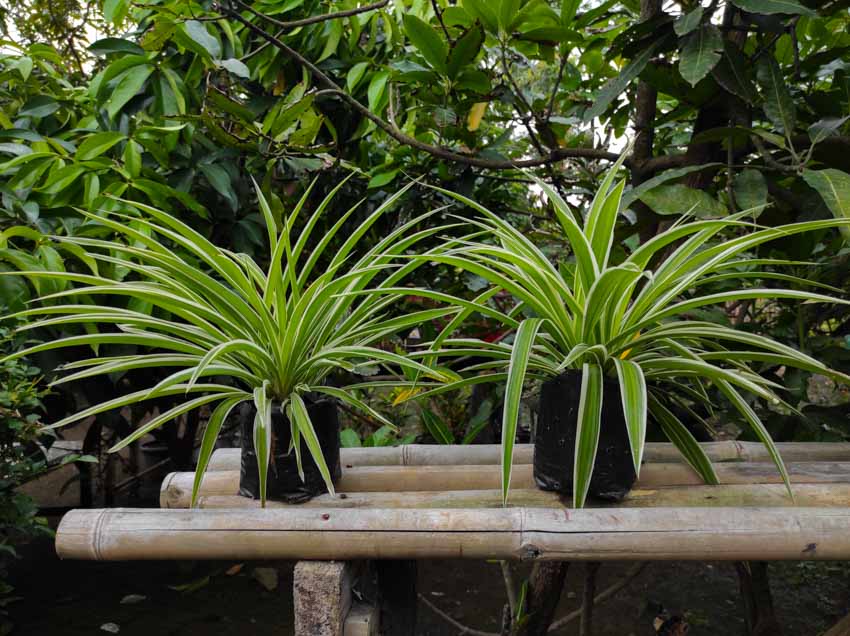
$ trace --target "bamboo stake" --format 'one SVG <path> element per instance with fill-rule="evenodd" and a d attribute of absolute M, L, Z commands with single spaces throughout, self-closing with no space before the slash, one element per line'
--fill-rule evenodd
<path fill-rule="evenodd" d="M 59 557 L 91 560 L 196 559 L 308 559 L 327 560 L 448 558 L 589 561 L 634 560 L 850 560 L 850 510 L 839 508 L 632 508 L 561 510 L 529 508 L 465 510 L 409 510 L 387 509 L 349 510 L 301 508 L 244 510 L 237 515 L 231 510 L 158 510 L 124 509 L 76 510 L 65 515 L 57 532 L 56 546 Z"/>
<path fill-rule="evenodd" d="M 469 466 L 361 466 L 345 469 L 335 489 L 341 493 L 487 490 L 500 488 L 501 475 L 498 465 L 473 465 Z M 687 464 L 660 463 L 643 465 L 636 487 L 645 489 L 671 486 L 700 485 L 704 482 Z M 790 462 L 786 464 L 793 483 L 850 483 L 850 462 Z M 715 470 L 721 484 L 764 483 L 781 483 L 781 477 L 773 464 L 764 462 L 717 463 Z M 191 472 L 170 473 L 163 482 L 161 489 L 161 508 L 184 508 L 189 506 L 194 476 Z M 204 476 L 200 493 L 205 496 L 238 494 L 239 473 L 234 471 L 211 471 Z M 511 487 L 518 489 L 535 488 L 531 464 L 516 465 L 512 472 Z"/>
<path fill-rule="evenodd" d="M 499 445 L 461 445 L 451 446 L 414 444 L 394 447 L 356 448 L 341 448 L 341 459 L 343 466 L 440 465 L 478 465 L 499 464 L 501 453 Z M 807 443 L 796 442 L 776 444 L 785 461 L 850 461 L 850 443 Z M 757 442 L 720 441 L 700 444 L 713 462 L 742 461 L 752 461 L 767 462 L 772 460 L 763 445 Z M 646 445 L 644 458 L 647 463 L 682 462 L 681 454 L 671 443 L 650 443 Z M 231 471 L 240 469 L 240 450 L 236 448 L 216 449 L 211 458 L 208 471 Z M 514 464 L 528 464 L 532 462 L 533 446 L 529 444 L 515 445 Z"/>
<path fill-rule="evenodd" d="M 633 490 L 618 506 L 639 508 L 662 507 L 715 507 L 719 506 L 750 507 L 850 507 L 850 484 L 801 484 L 793 486 L 794 500 L 789 497 L 783 484 L 748 484 L 742 485 L 670 487 L 665 488 Z M 375 508 L 445 508 L 452 509 L 475 508 L 497 508 L 501 506 L 501 490 L 470 490 L 441 492 L 400 492 L 352 493 L 334 497 L 326 494 L 296 506 L 310 508 L 362 509 Z M 571 508 L 571 500 L 539 489 L 517 489 L 510 492 L 509 507 Z M 201 496 L 197 507 L 209 509 L 260 509 L 260 501 L 236 495 L 220 496 Z M 292 508 L 283 502 L 267 501 L 266 508 Z M 601 502 L 589 501 L 587 505 L 605 507 Z"/>

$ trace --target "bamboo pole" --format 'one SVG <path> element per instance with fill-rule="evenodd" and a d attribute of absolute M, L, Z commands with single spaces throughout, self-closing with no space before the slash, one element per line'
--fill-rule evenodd
<path fill-rule="evenodd" d="M 428 509 L 420 510 L 379 509 L 351 510 L 295 507 L 287 509 L 243 510 L 237 515 L 231 510 L 158 510 L 124 509 L 73 510 L 64 517 L 57 531 L 56 547 L 60 558 L 99 560 L 202 559 L 307 559 L 328 560 L 446 558 L 593 561 L 632 560 L 850 560 L 850 510 L 843 508 L 634 508 L 559 510 L 530 508 L 463 510 Z"/>
<path fill-rule="evenodd" d="M 341 459 L 343 466 L 442 465 L 484 465 L 500 463 L 501 451 L 499 445 L 460 445 L 452 446 L 411 444 L 402 446 L 366 448 L 341 448 Z M 850 443 L 793 442 L 776 444 L 785 461 L 850 461 Z M 764 446 L 757 442 L 721 441 L 700 444 L 713 462 L 742 461 L 752 461 L 767 462 L 772 460 Z M 650 443 L 646 445 L 644 459 L 647 463 L 682 462 L 681 454 L 671 443 Z M 225 448 L 214 451 L 207 470 L 214 471 L 231 471 L 240 469 L 240 450 L 236 448 Z M 528 464 L 532 462 L 533 446 L 529 444 L 515 445 L 514 464 Z"/>
<path fill-rule="evenodd" d="M 639 508 L 662 507 L 850 507 L 850 484 L 798 484 L 793 486 L 794 500 L 790 498 L 783 484 L 744 484 L 739 485 L 670 487 L 666 488 L 633 490 L 621 503 L 609 505 Z M 296 506 L 310 508 L 362 509 L 375 508 L 443 508 L 450 509 L 473 508 L 497 508 L 502 505 L 501 490 L 469 490 L 441 492 L 395 492 L 351 493 L 340 496 L 322 495 Z M 510 492 L 508 507 L 571 508 L 571 501 L 555 493 L 534 489 L 517 489 Z M 236 495 L 200 496 L 197 507 L 207 509 L 260 509 L 260 501 Z M 293 505 L 268 500 L 266 508 L 291 508 Z M 594 507 L 608 507 L 601 502 L 589 500 L 588 505 Z"/>
<path fill-rule="evenodd" d="M 336 488 L 340 493 L 487 490 L 500 488 L 501 472 L 497 465 L 472 465 L 468 466 L 362 466 L 344 469 Z M 636 488 L 654 488 L 672 486 L 700 485 L 704 482 L 687 464 L 659 463 L 643 465 Z M 850 462 L 790 462 L 785 464 L 793 483 L 850 483 Z M 716 463 L 715 470 L 721 484 L 781 483 L 781 477 L 773 464 L 764 462 Z M 163 508 L 189 508 L 194 478 L 194 472 L 170 473 L 162 482 L 160 502 Z M 203 496 L 234 495 L 238 493 L 239 473 L 234 471 L 211 471 L 204 476 L 200 492 Z M 516 465 L 512 472 L 511 487 L 519 489 L 535 488 L 531 464 Z"/>

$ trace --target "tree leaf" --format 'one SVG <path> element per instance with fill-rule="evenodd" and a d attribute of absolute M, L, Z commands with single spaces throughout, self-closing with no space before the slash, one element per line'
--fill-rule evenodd
<path fill-rule="evenodd" d="M 776 61 L 772 55 L 764 55 L 757 61 L 757 79 L 762 88 L 764 96 L 764 112 L 768 119 L 787 136 L 793 132 L 796 122 L 796 115 L 795 106 L 787 87 L 782 73 Z"/>
<path fill-rule="evenodd" d="M 346 78 L 346 84 L 349 92 L 353 92 L 363 77 L 366 71 L 370 67 L 370 62 L 359 62 L 351 67 L 348 72 Z"/>
<path fill-rule="evenodd" d="M 342 448 L 346 448 L 361 447 L 362 445 L 360 438 L 356 431 L 350 428 L 345 428 L 340 431 L 340 444 Z"/>
<path fill-rule="evenodd" d="M 494 34 L 498 32 L 498 18 L 489 1 L 490 0 L 463 0 L 462 3 L 463 8 L 472 19 L 480 21 L 487 31 Z"/>
<path fill-rule="evenodd" d="M 393 181 L 393 180 L 399 172 L 399 168 L 392 168 L 394 169 L 387 170 L 374 174 L 371 178 L 367 186 L 369 189 L 382 187 Z"/>
<path fill-rule="evenodd" d="M 34 64 L 32 58 L 26 56 L 22 56 L 13 62 L 10 66 L 10 68 L 17 70 L 21 77 L 24 81 L 28 80 L 31 74 Z"/>
<path fill-rule="evenodd" d="M 608 81 L 600 90 L 595 97 L 593 105 L 584 113 L 584 120 L 589 121 L 603 114 L 613 100 L 621 95 L 627 88 L 631 81 L 638 76 L 650 60 L 655 51 L 660 45 L 660 41 L 656 41 L 638 53 L 622 70 L 618 76 Z"/>
<path fill-rule="evenodd" d="M 703 26 L 686 38 L 680 54 L 679 71 L 682 77 L 693 87 L 711 71 L 720 59 L 723 46 L 723 40 L 718 28 L 711 24 Z"/>
<path fill-rule="evenodd" d="M 752 214 L 756 216 L 762 212 L 767 203 L 768 192 L 767 185 L 764 177 L 760 171 L 752 168 L 748 168 L 743 170 L 735 176 L 733 183 L 733 191 L 736 203 L 740 210 L 752 210 Z"/>
<path fill-rule="evenodd" d="M 445 74 L 448 50 L 445 43 L 440 36 L 436 29 L 416 16 L 406 13 L 403 18 L 405 32 L 411 42 L 433 69 Z"/>
<path fill-rule="evenodd" d="M 343 30 L 343 25 L 341 20 L 332 20 L 327 23 L 327 28 L 328 32 L 326 36 L 325 45 L 322 52 L 316 62 L 321 62 L 335 54 L 337 51 Z"/>
<path fill-rule="evenodd" d="M 237 59 L 232 58 L 221 61 L 220 66 L 231 73 L 239 77 L 246 79 L 250 79 L 250 70 L 244 63 Z"/>
<path fill-rule="evenodd" d="M 816 12 L 804 6 L 795 0 L 731 0 L 733 4 L 739 8 L 752 13 L 771 15 L 774 14 L 783 14 L 817 16 Z"/>
<path fill-rule="evenodd" d="M 657 175 L 624 193 L 621 205 L 624 208 L 631 206 L 635 201 L 640 199 L 642 194 L 673 179 L 677 179 L 688 174 L 707 168 L 724 165 L 720 163 L 709 163 L 692 166 L 687 166 L 680 168 L 676 168 L 665 171 Z"/>
<path fill-rule="evenodd" d="M 674 25 L 674 30 L 677 35 L 681 37 L 690 33 L 700 26 L 704 10 L 700 5 L 691 11 L 677 19 Z"/>
<path fill-rule="evenodd" d="M 88 137 L 79 145 L 75 156 L 77 160 L 84 161 L 94 159 L 125 138 L 124 134 L 117 132 L 101 132 Z"/>
<path fill-rule="evenodd" d="M 212 59 L 218 59 L 221 55 L 221 46 L 218 40 L 210 34 L 205 24 L 195 20 L 187 20 L 183 26 L 185 32 L 190 38 L 207 52 Z"/>
<path fill-rule="evenodd" d="M 230 177 L 227 171 L 217 164 L 200 164 L 198 167 L 216 191 L 224 197 L 230 205 L 233 211 L 238 210 L 238 200 L 232 186 Z"/>
<path fill-rule="evenodd" d="M 493 3 L 498 5 L 498 13 L 497 20 L 501 31 L 505 33 L 509 32 L 510 28 L 520 9 L 520 0 L 498 0 L 498 3 Z M 532 4 L 534 0 L 533 0 L 528 4 Z"/>
<path fill-rule="evenodd" d="M 817 121 L 808 128 L 808 133 L 813 145 L 814 145 L 835 134 L 844 124 L 850 117 L 849 115 L 842 118 L 828 118 Z"/>
<path fill-rule="evenodd" d="M 78 164 L 70 164 L 50 174 L 44 184 L 37 190 L 49 195 L 55 195 L 67 188 L 85 171 L 84 167 Z"/>
<path fill-rule="evenodd" d="M 389 71 L 379 71 L 373 75 L 370 81 L 367 93 L 369 108 L 371 111 L 376 112 L 381 108 L 385 94 L 386 86 L 389 76 Z"/>
<path fill-rule="evenodd" d="M 106 103 L 107 113 L 112 120 L 126 103 L 132 99 L 142 88 L 153 70 L 152 66 L 146 64 L 135 66 L 125 71 L 120 75 L 114 90 Z"/>
<path fill-rule="evenodd" d="M 713 77 L 725 90 L 741 98 L 748 103 L 753 104 L 758 98 L 758 94 L 748 71 L 749 60 L 733 45 L 726 45 L 723 57 L 712 70 Z"/>
<path fill-rule="evenodd" d="M 141 170 L 141 145 L 130 139 L 125 146 L 122 156 L 124 167 L 133 178 L 139 177 Z"/>
<path fill-rule="evenodd" d="M 104 0 L 103 5 L 103 16 L 105 20 L 117 26 L 123 21 L 126 16 L 130 6 L 130 0 Z"/>
<path fill-rule="evenodd" d="M 454 43 L 449 51 L 446 67 L 447 74 L 450 79 L 455 79 L 464 67 L 473 62 L 481 49 L 485 37 L 484 30 L 480 23 L 477 22 L 459 38 Z"/>
<path fill-rule="evenodd" d="M 659 215 L 678 215 L 690 213 L 699 217 L 712 217 L 723 216 L 728 212 L 722 203 L 704 191 L 688 187 L 683 184 L 672 184 L 659 186 L 640 194 L 639 198 Z"/>
<path fill-rule="evenodd" d="M 121 38 L 113 37 L 108 37 L 97 40 L 88 47 L 88 50 L 96 55 L 106 55 L 112 53 L 125 53 L 133 55 L 144 55 L 145 51 L 132 41 Z"/>
<path fill-rule="evenodd" d="M 54 113 L 60 108 L 60 104 L 52 97 L 45 95 L 37 95 L 26 102 L 16 114 L 20 117 L 32 117 L 41 118 L 46 117 Z"/>
<path fill-rule="evenodd" d="M 473 104 L 470 108 L 467 120 L 467 129 L 474 132 L 478 129 L 485 113 L 489 102 L 478 102 Z"/>
<path fill-rule="evenodd" d="M 827 206 L 836 218 L 850 220 L 850 175 L 837 169 L 811 170 L 806 169 L 803 173 L 803 178 L 807 184 L 819 193 Z M 850 227 L 841 225 L 840 230 L 846 241 L 850 241 Z"/>

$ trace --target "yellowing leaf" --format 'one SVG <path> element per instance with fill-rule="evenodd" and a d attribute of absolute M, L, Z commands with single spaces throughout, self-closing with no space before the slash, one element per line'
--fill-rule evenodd
<path fill-rule="evenodd" d="M 479 127 L 488 106 L 488 102 L 479 102 L 474 104 L 470 109 L 468 117 L 467 127 L 469 131 L 476 131 Z"/>
<path fill-rule="evenodd" d="M 393 406 L 396 406 L 409 400 L 422 391 L 422 388 L 411 388 L 407 389 L 402 389 L 393 401 Z"/>

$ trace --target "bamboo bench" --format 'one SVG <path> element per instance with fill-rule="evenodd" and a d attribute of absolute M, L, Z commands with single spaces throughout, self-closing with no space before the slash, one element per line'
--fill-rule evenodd
<path fill-rule="evenodd" d="M 296 506 L 270 501 L 263 510 L 257 501 L 238 496 L 239 449 L 216 450 L 201 487 L 199 509 L 189 510 L 194 473 L 172 473 L 162 482 L 160 510 L 130 509 L 72 510 L 62 519 L 55 542 L 60 558 L 103 560 L 177 559 L 296 559 L 294 594 L 297 636 L 375 635 L 382 620 L 384 634 L 412 634 L 415 611 L 415 559 L 446 558 L 585 561 L 626 560 L 850 560 L 850 443 L 796 443 L 779 445 L 792 479 L 794 497 L 792 501 L 762 446 L 754 443 L 715 442 L 702 445 L 713 462 L 722 485 L 706 487 L 669 444 L 648 444 L 639 482 L 621 504 L 573 510 L 558 495 L 533 488 L 530 445 L 516 446 L 509 508 L 501 508 L 499 485 L 499 449 L 495 446 L 419 446 L 342 449 L 343 475 L 334 498 L 327 494 Z M 353 603 L 353 587 L 373 603 Z"/>

